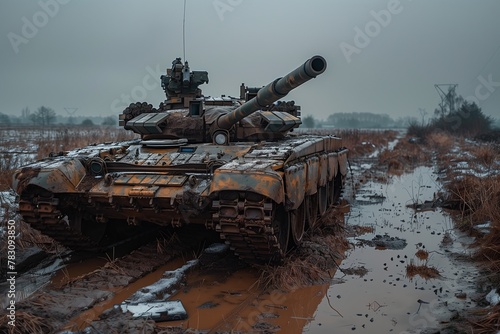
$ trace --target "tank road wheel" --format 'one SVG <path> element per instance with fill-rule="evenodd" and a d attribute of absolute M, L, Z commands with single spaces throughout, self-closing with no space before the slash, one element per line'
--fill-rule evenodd
<path fill-rule="evenodd" d="M 318 188 L 318 212 L 320 217 L 323 216 L 326 211 L 328 207 L 328 183 L 323 186 Z"/>
<path fill-rule="evenodd" d="M 317 220 L 318 206 L 318 195 L 317 193 L 315 194 L 306 196 L 304 202 L 305 200 L 305 211 L 306 221 L 308 225 L 309 228 L 314 228 L 316 224 Z"/>
<path fill-rule="evenodd" d="M 275 256 L 274 260 L 281 260 L 284 256 L 286 252 L 288 247 L 290 230 L 290 225 L 289 216 L 284 209 L 283 205 L 280 205 L 275 208 L 272 221 L 272 225 L 274 232 L 274 236 L 276 237 L 280 250 L 280 254 Z"/>
<path fill-rule="evenodd" d="M 293 243 L 296 246 L 300 245 L 304 234 L 306 217 L 305 210 L 305 199 L 300 206 L 296 209 L 291 211 L 288 213 L 289 217 L 291 235 Z"/>

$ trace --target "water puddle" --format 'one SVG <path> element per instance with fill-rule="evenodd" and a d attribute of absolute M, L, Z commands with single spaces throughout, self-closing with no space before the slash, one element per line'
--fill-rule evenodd
<path fill-rule="evenodd" d="M 335 278 L 344 280 L 344 283 L 331 285 L 327 292 L 328 299 L 324 299 L 320 304 L 312 320 L 303 328 L 306 333 L 322 333 L 326 330 L 337 333 L 351 333 L 355 331 L 363 331 L 369 333 L 404 333 L 408 330 L 415 330 L 436 326 L 438 322 L 449 317 L 451 313 L 470 307 L 473 303 L 469 297 L 475 290 L 473 283 L 466 283 L 478 274 L 475 268 L 452 257 L 450 253 L 467 254 L 470 239 L 455 233 L 452 229 L 452 222 L 448 215 L 440 209 L 417 212 L 408 205 L 434 199 L 440 185 L 436 183 L 437 176 L 431 167 L 418 167 L 414 172 L 395 177 L 386 184 L 370 182 L 361 187 L 357 194 L 350 213 L 346 218 L 348 224 L 372 227 L 374 232 L 355 237 L 350 240 L 356 247 L 348 253 L 347 259 L 342 262 L 341 269 L 364 268 L 363 274 L 353 275 L 348 269 L 344 273 L 338 269 Z M 411 264 L 432 267 L 438 270 L 441 278 L 427 280 L 419 276 L 407 277 L 406 267 Z M 378 245 L 373 245 L 368 242 L 384 236 L 405 239 L 407 244 L 403 249 L 392 249 Z M 334 313 L 332 306 L 338 311 Z"/>
<path fill-rule="evenodd" d="M 51 281 L 52 286 L 56 288 L 60 288 L 68 283 L 77 279 L 82 276 L 87 274 L 105 265 L 109 260 L 102 258 L 96 257 L 98 258 L 92 258 L 86 259 L 80 262 L 71 263 L 67 265 L 60 269 L 52 276 Z"/>
<path fill-rule="evenodd" d="M 314 313 L 324 297 L 329 285 L 320 285 L 308 287 L 285 293 L 275 290 L 265 292 L 258 288 L 258 272 L 250 268 L 237 271 L 221 283 L 217 277 L 211 277 L 199 272 L 191 273 L 188 277 L 187 287 L 170 298 L 174 300 L 181 300 L 189 316 L 188 320 L 160 323 L 159 326 L 178 326 L 191 329 L 206 330 L 210 333 L 236 331 L 246 332 L 275 331 L 279 330 L 286 333 L 301 333 L 305 324 L 313 319 Z"/>
<path fill-rule="evenodd" d="M 188 320 L 160 323 L 159 326 L 181 326 L 185 328 L 192 328 L 205 330 L 212 329 L 221 326 L 220 320 L 225 318 L 230 319 L 233 314 L 243 308 L 247 303 L 252 302 L 259 292 L 256 283 L 259 274 L 254 270 L 249 268 L 240 270 L 234 273 L 226 279 L 217 275 L 208 275 L 197 270 L 188 274 L 186 287 L 182 288 L 177 294 L 173 295 L 170 299 L 175 300 L 181 300 L 189 316 Z"/>
<path fill-rule="evenodd" d="M 162 266 L 153 272 L 141 278 L 125 287 L 112 292 L 114 293 L 113 297 L 95 305 L 92 308 L 81 313 L 77 316 L 69 321 L 65 328 L 73 331 L 78 330 L 82 330 L 90 324 L 94 320 L 105 311 L 121 303 L 138 290 L 153 283 L 158 281 L 162 276 L 165 271 L 173 270 L 182 266 L 186 261 L 185 259 L 177 258 Z"/>

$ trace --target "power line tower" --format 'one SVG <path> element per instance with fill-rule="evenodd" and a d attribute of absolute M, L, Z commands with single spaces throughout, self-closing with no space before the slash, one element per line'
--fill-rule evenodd
<path fill-rule="evenodd" d="M 443 117 L 448 114 L 455 112 L 457 99 L 456 89 L 458 86 L 458 84 L 434 84 L 435 87 L 438 93 L 441 98 L 441 102 L 439 105 L 440 109 L 439 111 Z"/>
<path fill-rule="evenodd" d="M 69 115 L 73 116 L 78 110 L 78 108 L 70 107 L 72 108 L 68 107 L 64 107 L 64 109 Z"/>

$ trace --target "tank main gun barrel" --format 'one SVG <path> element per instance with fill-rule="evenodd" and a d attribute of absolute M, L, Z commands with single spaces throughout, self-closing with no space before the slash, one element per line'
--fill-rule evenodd
<path fill-rule="evenodd" d="M 216 122 L 217 128 L 227 130 L 242 119 L 248 116 L 254 112 L 263 108 L 271 104 L 287 95 L 292 90 L 320 74 L 324 72 L 326 68 L 326 61 L 323 57 L 316 55 L 309 59 L 303 64 L 285 76 L 274 81 L 259 90 L 256 96 L 233 111 L 218 118 Z"/>

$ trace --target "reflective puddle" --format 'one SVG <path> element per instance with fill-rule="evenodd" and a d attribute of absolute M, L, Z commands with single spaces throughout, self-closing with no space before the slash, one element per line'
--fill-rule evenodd
<path fill-rule="evenodd" d="M 365 275 L 346 275 L 338 270 L 335 277 L 346 281 L 344 283 L 331 285 L 327 292 L 329 302 L 326 298 L 320 303 L 313 320 L 305 326 L 304 332 L 313 333 L 324 333 L 326 329 L 339 333 L 351 333 L 355 331 L 363 331 L 367 333 L 406 333 L 410 330 L 415 330 L 436 326 L 438 322 L 447 318 L 453 311 L 471 307 L 472 303 L 469 296 L 475 291 L 474 285 L 468 282 L 478 275 L 476 269 L 469 264 L 452 258 L 451 253 L 467 254 L 471 251 L 466 247 L 470 242 L 469 238 L 455 233 L 452 229 L 452 222 L 448 215 L 440 209 L 417 212 L 408 205 L 434 200 L 439 189 L 436 175 L 431 167 L 419 167 L 412 173 L 393 178 L 386 184 L 368 182 L 357 193 L 351 212 L 346 218 L 348 224 L 373 227 L 373 233 L 366 234 L 350 239 L 356 246 L 341 264 L 342 269 L 364 267 L 367 271 Z M 440 272 L 441 278 L 426 280 L 419 276 L 407 277 L 406 268 L 408 264 L 421 265 L 435 268 Z M 364 242 L 372 239 L 377 235 L 386 236 L 405 239 L 407 244 L 403 249 L 395 250 Z M 428 254 L 428 259 L 421 259 L 415 254 L 420 250 L 420 254 Z M 333 305 L 338 312 L 333 312 L 329 305 Z M 355 204 L 358 199 L 362 204 Z"/>

